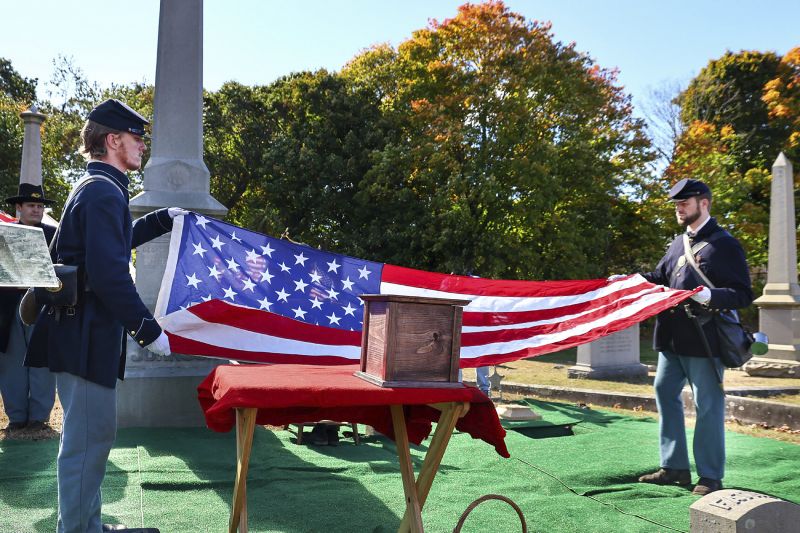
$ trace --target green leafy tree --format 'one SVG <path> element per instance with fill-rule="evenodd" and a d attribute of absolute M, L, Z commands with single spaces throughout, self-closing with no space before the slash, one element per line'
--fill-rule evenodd
<path fill-rule="evenodd" d="M 271 148 L 275 130 L 274 119 L 270 117 L 264 98 L 265 88 L 251 87 L 229 81 L 217 91 L 204 93 L 204 158 L 211 174 L 211 194 L 229 209 L 228 219 L 235 223 L 273 233 L 273 228 L 263 222 L 264 218 L 271 219 L 265 215 L 272 212 L 270 194 L 263 188 L 267 185 L 269 172 L 266 159 Z"/>
<path fill-rule="evenodd" d="M 12 196 L 16 193 L 19 182 L 23 135 L 23 124 L 19 116 L 24 107 L 17 101 L 5 94 L 0 94 L 0 200 L 7 197 Z M 13 210 L 13 206 L 1 205 L 0 209 L 8 212 Z"/>
<path fill-rule="evenodd" d="M 37 79 L 29 79 L 22 76 L 14 69 L 10 61 L 0 57 L 0 194 L 2 198 L 16 194 L 19 182 L 19 178 L 24 130 L 19 114 L 35 101 Z M 12 210 L 11 206 L 1 206 L 2 210 Z"/>
<path fill-rule="evenodd" d="M 290 238 L 351 254 L 360 249 L 354 234 L 360 220 L 354 200 L 360 181 L 371 165 L 370 154 L 383 146 L 380 111 L 365 92 L 351 89 L 340 76 L 322 71 L 292 74 L 265 87 L 248 88 L 234 83 L 225 84 L 218 92 L 207 94 L 205 102 L 206 161 L 212 174 L 212 193 L 231 210 L 230 215 L 236 222 L 276 235 L 288 230 Z"/>
<path fill-rule="evenodd" d="M 10 61 L 4 58 L 0 57 L 0 93 L 24 105 L 30 105 L 36 100 L 36 93 L 37 79 L 26 78 L 20 75 L 13 67 Z"/>

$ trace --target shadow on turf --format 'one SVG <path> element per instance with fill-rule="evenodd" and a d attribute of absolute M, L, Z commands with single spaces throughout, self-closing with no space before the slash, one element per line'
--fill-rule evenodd
<path fill-rule="evenodd" d="M 604 427 L 608 426 L 616 422 L 630 419 L 628 415 L 597 411 L 584 404 L 567 404 L 560 402 L 552 402 L 540 400 L 525 399 L 517 402 L 521 404 L 526 405 L 542 416 L 545 422 L 551 422 L 552 425 L 570 425 L 569 422 L 582 422 Z M 564 419 L 568 419 L 566 423 L 560 422 Z"/>
<path fill-rule="evenodd" d="M 355 445 L 353 441 L 346 439 L 341 440 L 337 446 L 318 446 L 310 445 L 306 439 L 300 446 L 308 447 L 318 453 L 329 457 L 344 458 L 353 463 L 367 463 L 373 473 L 400 474 L 396 444 L 391 439 L 379 434 L 368 436 L 360 436 L 361 445 Z M 422 467 L 425 454 L 429 448 L 425 444 L 415 445 L 410 443 L 411 455 L 411 462 L 417 474 Z M 459 469 L 455 467 L 441 463 L 437 471 L 441 473 Z M 289 442 L 296 446 L 296 437 L 290 437 Z"/>
<path fill-rule="evenodd" d="M 562 437 L 575 435 L 571 425 L 567 425 L 565 426 L 548 426 L 540 427 L 518 428 L 510 429 L 513 431 L 533 439 L 540 439 Z"/>
<path fill-rule="evenodd" d="M 0 443 L 0 509 L 6 510 L 0 518 L 0 526 L 15 528 L 3 531 L 34 531 L 44 533 L 54 531 L 56 527 L 57 510 L 56 464 L 59 442 L 56 438 L 47 440 L 7 440 Z M 108 462 L 106 477 L 109 481 L 104 482 L 102 496 L 104 505 L 124 499 L 128 477 L 127 473 Z M 12 523 L 14 514 L 24 520 L 40 509 L 51 509 L 50 515 L 34 522 Z M 117 523 L 116 517 L 103 513 L 103 522 Z M 8 509 L 14 509 L 16 513 L 10 513 Z"/>
<path fill-rule="evenodd" d="M 331 531 L 345 523 L 355 531 L 370 531 L 374 533 L 394 530 L 400 518 L 350 473 L 338 468 L 326 468 L 302 459 L 305 445 L 294 451 L 294 438 L 283 440 L 271 431 L 256 427 L 247 481 L 248 519 L 250 530 L 303 531 Z M 204 430 L 190 429 L 186 430 L 175 429 L 152 432 L 152 437 L 141 438 L 141 432 L 120 432 L 116 446 L 143 446 L 151 457 L 172 456 L 184 463 L 199 481 L 171 480 L 168 475 L 162 480 L 146 480 L 141 483 L 144 491 L 167 491 L 173 495 L 190 490 L 213 490 L 226 505 L 225 514 L 230 510 L 235 475 L 236 451 L 233 433 L 219 434 Z M 370 441 L 358 446 L 348 443 L 333 447 L 312 447 L 315 452 L 351 463 L 364 461 L 374 471 L 399 472 L 396 454 L 380 440 Z M 323 514 L 316 509 L 326 509 Z"/>

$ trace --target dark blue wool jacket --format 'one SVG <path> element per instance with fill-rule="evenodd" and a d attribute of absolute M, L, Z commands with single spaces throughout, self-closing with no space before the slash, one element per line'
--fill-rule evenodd
<path fill-rule="evenodd" d="M 137 293 L 129 268 L 131 249 L 171 230 L 172 222 L 166 209 L 157 210 L 133 222 L 128 207 L 128 177 L 111 165 L 94 161 L 87 165 L 87 175 L 101 175 L 113 180 L 113 184 L 103 180 L 90 182 L 79 191 L 64 212 L 53 256 L 53 261 L 81 267 L 87 287 L 73 314 L 44 309 L 37 320 L 25 360 L 26 366 L 47 367 L 54 372 L 67 372 L 104 386 L 114 388 L 117 380 L 124 378 L 125 360 L 124 333 L 133 337 L 140 346 L 147 346 L 160 335 L 161 329 Z"/>
<path fill-rule="evenodd" d="M 749 306 L 753 299 L 749 271 L 743 250 L 739 242 L 719 226 L 712 217 L 691 241 L 692 246 L 702 241 L 714 240 L 697 252 L 694 259 L 704 274 L 716 286 L 711 291 L 711 301 L 702 306 L 691 300 L 687 300 L 695 313 L 706 314 L 722 310 L 740 309 Z M 667 350 L 681 355 L 707 357 L 701 338 L 686 313 L 683 303 L 657 315 L 654 337 L 654 348 L 660 351 Z M 692 289 L 705 284 L 686 261 L 679 267 L 680 258 L 684 255 L 683 234 L 675 238 L 654 271 L 642 275 L 650 282 L 678 289 Z M 706 323 L 703 327 L 712 352 L 716 358 L 719 350 L 719 343 L 713 323 Z"/>

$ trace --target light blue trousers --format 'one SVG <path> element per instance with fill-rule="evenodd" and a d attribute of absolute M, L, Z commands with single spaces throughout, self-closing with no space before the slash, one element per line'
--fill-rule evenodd
<path fill-rule="evenodd" d="M 490 384 L 489 380 L 490 368 L 489 366 L 485 366 L 481 367 L 476 367 L 476 380 L 478 388 L 483 392 L 488 395 L 490 391 Z"/>
<path fill-rule="evenodd" d="M 101 486 L 105 473 L 107 460 L 116 436 L 116 390 L 99 385 L 68 373 L 56 373 L 60 401 L 63 408 L 63 426 L 57 463 L 58 485 L 58 510 L 57 533 L 98 533 L 102 531 L 101 512 Z"/>
<path fill-rule="evenodd" d="M 655 380 L 655 393 L 659 414 L 661 467 L 686 470 L 690 468 L 685 430 L 684 411 L 681 393 L 687 381 L 691 386 L 696 413 L 696 422 L 693 440 L 693 454 L 698 476 L 719 480 L 724 477 L 725 455 L 724 433 L 725 397 L 717 376 L 717 370 L 721 376 L 724 368 L 718 359 L 683 356 L 666 351 L 660 353 Z"/>
<path fill-rule="evenodd" d="M 3 400 L 4 409 L 11 423 L 24 423 L 36 421 L 47 422 L 54 404 L 55 394 L 55 380 L 53 374 L 46 368 L 28 368 L 23 365 L 27 344 L 33 328 L 24 326 L 20 320 L 17 313 L 11 326 L 8 346 L 5 353 L 0 353 L 0 394 Z"/>
<path fill-rule="evenodd" d="M 478 388 L 487 395 L 489 394 L 490 390 L 490 383 L 488 379 L 489 375 L 490 368 L 488 365 L 483 367 L 476 367 L 476 383 Z M 463 374 L 461 369 L 459 369 L 458 376 L 459 383 L 462 381 Z"/>

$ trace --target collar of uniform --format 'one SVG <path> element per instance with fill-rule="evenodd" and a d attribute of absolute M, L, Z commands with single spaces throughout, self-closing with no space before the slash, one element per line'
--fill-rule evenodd
<path fill-rule="evenodd" d="M 714 217 L 710 217 L 699 230 L 693 239 L 702 239 L 708 236 L 716 231 L 719 227 Z"/>
<path fill-rule="evenodd" d="M 710 215 L 700 226 L 698 229 L 693 231 L 687 226 L 686 231 L 690 238 L 694 237 L 708 224 L 711 219 Z"/>
<path fill-rule="evenodd" d="M 99 174 L 107 176 L 117 182 L 123 190 L 127 191 L 129 180 L 127 175 L 111 165 L 101 161 L 92 160 L 87 165 L 87 172 L 90 174 Z"/>

